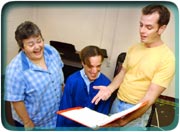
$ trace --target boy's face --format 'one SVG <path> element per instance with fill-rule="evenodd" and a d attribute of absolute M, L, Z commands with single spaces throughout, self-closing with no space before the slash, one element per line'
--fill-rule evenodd
<path fill-rule="evenodd" d="M 30 60 L 33 62 L 37 61 L 43 58 L 44 46 L 44 42 L 40 35 L 36 37 L 33 36 L 27 39 L 25 39 L 23 40 L 24 48 L 22 49 Z"/>
<path fill-rule="evenodd" d="M 88 65 L 86 64 L 82 64 L 84 68 L 85 73 L 90 81 L 94 81 L 97 77 L 101 69 L 102 61 L 102 57 L 100 56 L 92 56 L 94 57 L 90 57 L 89 60 L 89 64 Z"/>

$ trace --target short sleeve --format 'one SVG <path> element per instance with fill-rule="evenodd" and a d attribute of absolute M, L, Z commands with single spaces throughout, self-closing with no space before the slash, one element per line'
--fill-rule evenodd
<path fill-rule="evenodd" d="M 6 71 L 5 82 L 5 100 L 10 101 L 17 101 L 24 100 L 24 94 L 25 86 L 23 78 L 21 73 L 17 71 L 18 72 L 14 72 L 9 69 Z"/>
<path fill-rule="evenodd" d="M 152 83 L 154 83 L 163 87 L 167 88 L 172 80 L 175 73 L 175 58 L 171 57 L 172 58 L 169 58 L 162 60 L 161 64 L 159 68 L 155 74 L 153 78 Z"/>

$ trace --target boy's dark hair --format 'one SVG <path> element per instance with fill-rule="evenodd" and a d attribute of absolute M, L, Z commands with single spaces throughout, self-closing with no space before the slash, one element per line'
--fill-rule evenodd
<path fill-rule="evenodd" d="M 91 45 L 89 46 L 87 46 L 81 50 L 80 54 L 80 58 L 83 63 L 87 65 L 89 65 L 89 58 L 95 56 L 101 56 L 103 62 L 104 58 L 102 51 L 99 47 Z"/>

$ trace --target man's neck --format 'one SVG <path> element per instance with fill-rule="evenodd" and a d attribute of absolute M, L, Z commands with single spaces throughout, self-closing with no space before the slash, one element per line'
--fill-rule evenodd
<path fill-rule="evenodd" d="M 147 48 L 151 48 L 156 47 L 162 45 L 163 45 L 163 41 L 161 40 L 151 43 L 145 43 L 145 45 Z"/>

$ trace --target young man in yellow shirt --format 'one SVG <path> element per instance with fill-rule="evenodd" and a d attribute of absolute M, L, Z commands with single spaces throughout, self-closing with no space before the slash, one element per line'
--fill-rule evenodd
<path fill-rule="evenodd" d="M 148 5 L 142 9 L 142 14 L 140 20 L 140 25 L 139 30 L 141 41 L 141 43 L 134 45 L 127 50 L 127 55 L 123 64 L 122 69 L 116 76 L 113 80 L 111 84 L 106 87 L 104 86 L 97 86 L 93 88 L 100 90 L 97 95 L 93 98 L 92 103 L 96 104 L 101 100 L 105 100 L 109 98 L 114 91 L 119 87 L 117 97 L 113 103 L 111 110 L 111 114 L 119 112 L 131 107 L 139 102 L 148 101 L 147 105 L 138 111 L 133 113 L 126 117 L 117 121 L 110 126 L 126 126 L 141 127 L 145 128 L 151 111 L 151 107 L 155 102 L 155 101 L 163 91 L 167 88 L 171 81 L 174 75 L 175 71 L 175 57 L 173 53 L 161 39 L 161 35 L 166 28 L 170 18 L 170 12 L 165 6 L 161 5 Z"/>

